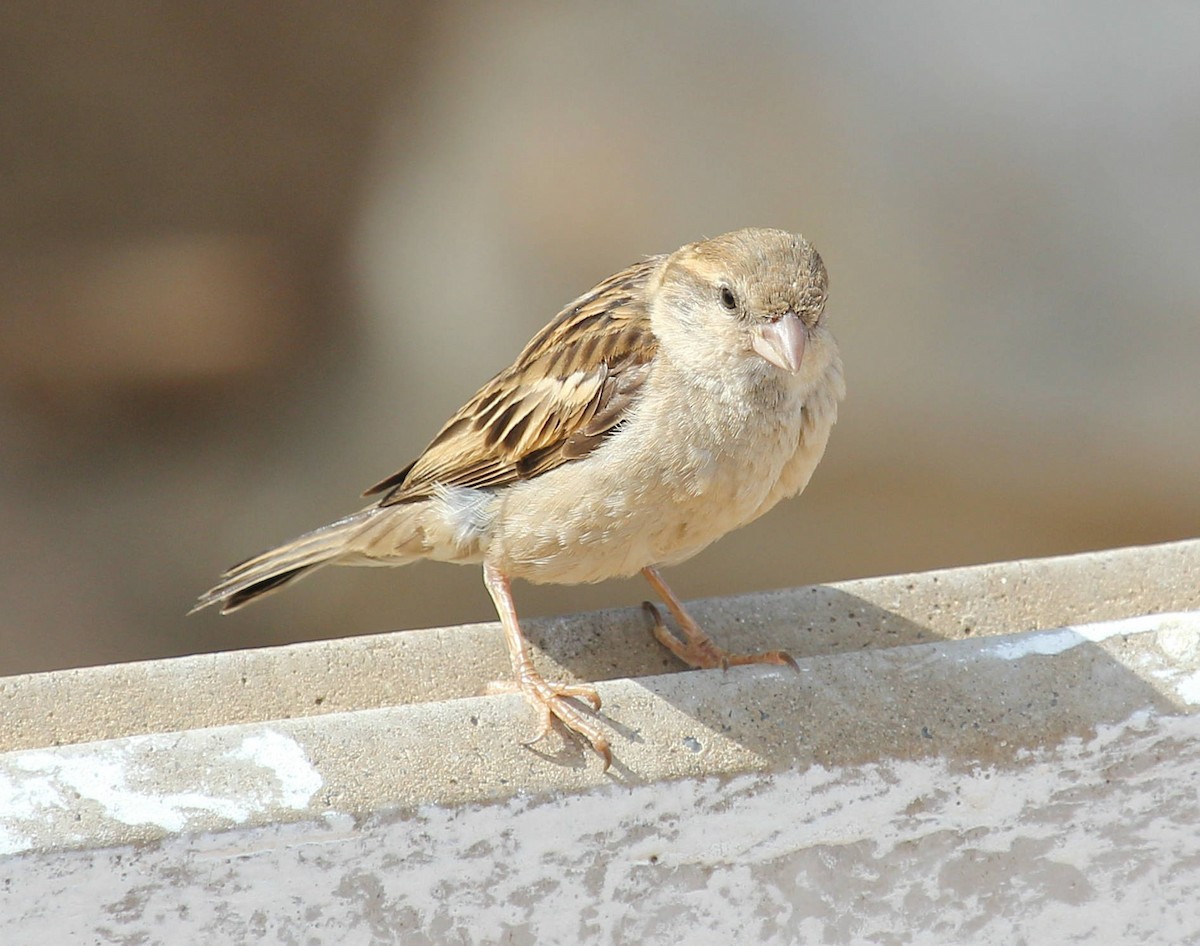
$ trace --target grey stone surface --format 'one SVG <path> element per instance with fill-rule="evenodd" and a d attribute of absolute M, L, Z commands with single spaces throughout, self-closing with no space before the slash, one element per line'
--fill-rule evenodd
<path fill-rule="evenodd" d="M 109 739 L 129 735 L 317 715 L 479 695 L 492 680 L 507 679 L 510 672 L 499 627 L 495 623 L 412 631 L 190 657 L 0 678 L 0 751 Z M 1200 540 L 864 580 L 697 602 L 692 612 L 722 644 L 733 649 L 784 647 L 799 658 L 1104 620 L 1137 614 L 1200 609 Z M 595 681 L 684 671 L 652 638 L 641 610 L 620 610 L 528 621 L 525 626 L 547 675 Z"/>
<path fill-rule="evenodd" d="M 531 749 L 521 744 L 537 726 L 519 696 L 466 696 L 505 664 L 494 626 L 441 630 L 5 680 L 5 723 L 81 703 L 107 691 L 116 710 L 97 711 L 99 741 L 77 741 L 85 713 L 0 756 L 0 943 L 552 943 L 1034 942 L 1187 943 L 1200 938 L 1200 617 L 1195 576 L 1199 542 L 1035 562 L 1019 562 L 703 603 L 695 611 L 722 640 L 736 646 L 782 644 L 800 653 L 799 672 L 765 667 L 671 674 L 640 640 L 639 614 L 589 615 L 540 625 L 549 663 L 598 676 L 617 761 L 603 774 L 595 757 L 557 732 Z M 399 705 L 380 707 L 365 699 L 375 672 L 429 674 L 443 665 L 468 669 Z M 169 691 L 168 707 L 140 720 L 130 708 Z M 601 628 L 610 628 L 622 645 L 597 658 Z M 180 726 L 199 717 L 226 725 Z"/>

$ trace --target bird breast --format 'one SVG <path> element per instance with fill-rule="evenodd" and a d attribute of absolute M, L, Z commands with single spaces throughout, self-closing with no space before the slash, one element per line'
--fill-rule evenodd
<path fill-rule="evenodd" d="M 669 366 L 658 365 L 643 397 L 609 440 L 587 457 L 502 489 L 484 555 L 509 575 L 537 582 L 564 583 L 590 582 L 634 574 L 648 565 L 670 565 L 689 558 L 718 538 L 764 512 L 783 473 L 799 449 L 803 419 L 803 387 L 778 373 L 767 382 L 733 390 L 727 382 L 707 384 L 701 379 L 671 378 Z"/>

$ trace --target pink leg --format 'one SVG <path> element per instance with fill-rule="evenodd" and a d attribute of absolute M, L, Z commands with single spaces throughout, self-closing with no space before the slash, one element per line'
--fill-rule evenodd
<path fill-rule="evenodd" d="M 587 700 L 597 711 L 602 705 L 598 694 L 592 686 L 569 685 L 547 682 L 535 669 L 517 619 L 509 579 L 491 564 L 484 562 L 485 584 L 495 604 L 503 629 L 517 688 L 542 716 L 540 733 L 530 744 L 543 738 L 550 729 L 552 717 L 556 717 L 570 730 L 585 738 L 596 752 L 603 758 L 605 771 L 612 763 L 611 747 L 599 726 L 583 714 L 568 698 Z"/>
<path fill-rule="evenodd" d="M 770 651 L 757 654 L 732 654 L 717 646 L 697 624 L 662 578 L 656 567 L 650 566 L 642 570 L 642 574 L 666 604 L 686 639 L 681 640 L 669 631 L 655 606 L 648 601 L 643 604 L 655 622 L 653 633 L 659 642 L 690 667 L 701 669 L 726 669 L 730 666 L 757 663 L 766 663 L 789 666 L 798 670 L 795 660 L 784 651 Z"/>

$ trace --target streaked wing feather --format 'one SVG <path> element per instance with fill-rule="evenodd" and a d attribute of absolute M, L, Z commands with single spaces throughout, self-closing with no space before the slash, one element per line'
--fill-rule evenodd
<path fill-rule="evenodd" d="M 373 486 L 365 495 L 384 493 L 381 505 L 409 502 L 431 496 L 436 484 L 479 488 L 498 486 L 539 475 L 562 464 L 589 455 L 620 424 L 648 376 L 657 345 L 643 304 L 644 286 L 663 257 L 652 257 L 612 276 L 568 306 L 528 343 L 515 362 L 482 387 L 446 424 L 414 464 Z"/>

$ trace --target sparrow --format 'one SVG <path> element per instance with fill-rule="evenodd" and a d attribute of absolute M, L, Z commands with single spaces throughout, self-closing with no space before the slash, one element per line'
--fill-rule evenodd
<path fill-rule="evenodd" d="M 526 345 L 513 363 L 486 383 L 443 427 L 416 460 L 363 493 L 377 498 L 370 506 L 231 567 L 192 610 L 219 604 L 225 614 L 325 565 L 401 565 L 420 559 L 480 565 L 503 629 L 516 687 L 540 714 L 540 740 L 556 719 L 588 742 L 609 768 L 613 752 L 602 727 L 574 701 L 602 706 L 595 687 L 547 681 L 537 672 L 519 625 L 510 582 L 517 578 L 542 584 L 594 582 L 641 573 L 669 608 L 680 634 L 672 633 L 649 601 L 654 636 L 674 655 L 694 669 L 757 663 L 796 665 L 784 651 L 732 654 L 714 644 L 667 585 L 659 569 L 687 560 L 713 542 L 804 489 L 823 454 L 845 389 L 839 349 L 826 324 L 827 273 L 819 254 L 801 235 L 753 227 L 685 245 L 673 253 L 649 257 L 607 278 L 567 306 Z"/>

